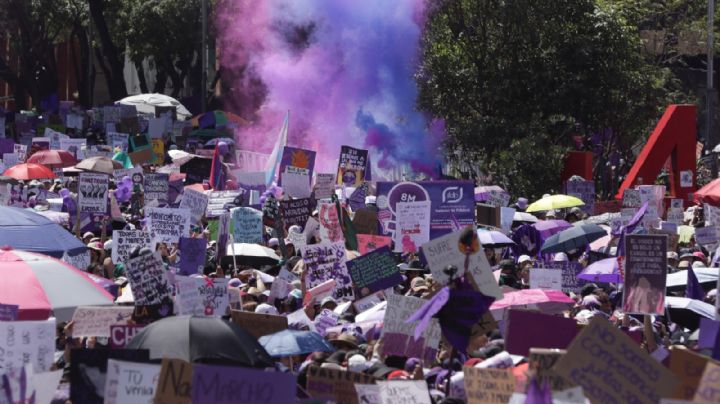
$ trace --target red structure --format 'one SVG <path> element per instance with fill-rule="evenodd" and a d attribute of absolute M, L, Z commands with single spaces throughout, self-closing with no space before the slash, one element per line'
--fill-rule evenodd
<path fill-rule="evenodd" d="M 631 188 L 636 185 L 653 184 L 661 170 L 668 162 L 671 169 L 669 178 L 670 186 L 670 195 L 675 198 L 681 198 L 687 203 L 689 194 L 696 191 L 696 145 L 697 139 L 696 116 L 696 105 L 670 105 L 665 112 L 646 143 L 619 189 L 616 198 L 621 199 L 625 189 Z M 693 175 L 689 186 L 681 186 L 681 175 L 683 171 L 687 177 L 689 171 Z"/>
<path fill-rule="evenodd" d="M 564 183 L 572 176 L 577 175 L 582 177 L 588 181 L 593 181 L 593 156 L 592 152 L 572 151 L 567 153 L 565 161 L 564 169 L 561 175 L 561 182 Z"/>

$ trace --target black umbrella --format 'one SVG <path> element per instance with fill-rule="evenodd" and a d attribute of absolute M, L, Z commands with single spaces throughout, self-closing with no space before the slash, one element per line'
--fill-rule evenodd
<path fill-rule="evenodd" d="M 127 347 L 131 349 L 149 349 L 151 359 L 174 358 L 192 362 L 243 365 L 249 367 L 263 368 L 273 366 L 273 361 L 268 353 L 258 342 L 255 338 L 238 325 L 215 317 L 180 316 L 173 316 L 155 322 L 146 327 L 131 340 Z"/>
<path fill-rule="evenodd" d="M 601 227 L 595 224 L 586 223 L 588 224 L 577 224 L 571 227 L 553 235 L 545 241 L 541 249 L 541 253 L 551 253 L 564 252 L 583 247 L 600 238 L 607 236 L 607 232 Z"/>

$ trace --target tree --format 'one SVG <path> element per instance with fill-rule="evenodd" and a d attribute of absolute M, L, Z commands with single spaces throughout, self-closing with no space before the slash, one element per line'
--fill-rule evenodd
<path fill-rule="evenodd" d="M 631 148 L 656 120 L 665 104 L 672 76 L 669 70 L 645 61 L 637 28 L 629 25 L 618 11 L 591 0 L 556 0 L 551 2 L 483 0 L 439 1 L 431 13 L 423 42 L 423 59 L 416 77 L 419 88 L 419 108 L 445 120 L 448 133 L 446 145 L 451 160 L 473 159 L 483 172 L 493 174 L 495 182 L 516 194 L 534 198 L 552 189 L 559 190 L 559 174 L 564 152 L 575 145 L 574 135 L 582 135 L 589 144 L 592 134 L 611 133 L 594 146 L 599 149 L 598 168 L 604 168 L 610 160 L 632 161 Z M 601 180 L 603 169 L 595 171 L 601 188 L 605 185 Z M 604 189 L 607 196 L 614 190 Z"/>
<path fill-rule="evenodd" d="M 97 60 L 105 76 L 110 96 L 114 100 L 118 100 L 127 96 L 126 84 L 124 78 L 124 70 L 125 62 L 124 53 L 125 47 L 124 34 L 130 24 L 126 16 L 122 14 L 122 0 L 88 0 L 90 14 L 99 39 L 100 47 L 94 47 Z"/>

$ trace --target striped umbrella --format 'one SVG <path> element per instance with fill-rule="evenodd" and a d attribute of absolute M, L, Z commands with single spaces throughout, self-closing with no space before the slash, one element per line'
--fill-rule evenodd
<path fill-rule="evenodd" d="M 66 263 L 45 255 L 10 249 L 1 249 L 0 257 L 0 302 L 19 306 L 19 320 L 43 320 L 48 318 L 52 312 L 59 321 L 69 321 L 78 306 L 100 306 L 113 305 L 113 297 L 100 286 L 93 281 L 86 273 Z"/>

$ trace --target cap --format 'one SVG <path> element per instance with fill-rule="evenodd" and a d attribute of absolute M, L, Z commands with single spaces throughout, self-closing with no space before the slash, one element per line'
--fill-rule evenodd
<path fill-rule="evenodd" d="M 567 254 L 563 252 L 559 252 L 554 255 L 553 260 L 555 262 L 565 262 L 569 260 Z"/>
<path fill-rule="evenodd" d="M 668 251 L 666 254 L 667 259 L 670 260 L 670 259 L 677 260 L 679 259 L 679 257 L 677 253 L 673 251 Z"/>
<path fill-rule="evenodd" d="M 268 246 L 271 247 L 277 247 L 279 244 L 279 242 L 277 238 L 271 238 L 268 242 Z"/>
<path fill-rule="evenodd" d="M 368 362 L 364 356 L 360 354 L 355 354 L 348 359 L 348 370 L 360 373 L 364 371 L 369 368 Z"/>
<path fill-rule="evenodd" d="M 358 346 L 358 342 L 357 338 L 353 335 L 348 333 L 343 333 L 338 336 L 338 337 L 334 339 L 330 339 L 330 343 L 344 344 L 348 346 L 352 349 L 356 349 Z"/>
<path fill-rule="evenodd" d="M 103 246 L 104 250 L 111 250 L 113 246 L 113 241 L 111 240 L 107 240 L 104 244 Z"/>
<path fill-rule="evenodd" d="M 523 197 L 519 197 L 516 203 L 516 205 L 521 209 L 526 209 L 528 205 L 528 199 Z"/>
<path fill-rule="evenodd" d="M 333 303 L 337 304 L 337 302 L 332 296 L 328 296 L 324 298 L 321 301 L 320 305 L 321 307 L 328 303 Z"/>
<path fill-rule="evenodd" d="M 704 261 L 706 260 L 706 256 L 701 251 L 697 251 L 692 254 L 695 258 L 701 259 L 700 260 Z"/>
<path fill-rule="evenodd" d="M 94 233 L 90 232 L 85 232 L 87 233 L 84 233 L 82 238 L 84 239 L 87 238 L 91 238 L 95 237 Z"/>
<path fill-rule="evenodd" d="M 103 249 L 103 245 L 98 241 L 94 242 L 91 242 L 87 244 L 87 247 L 97 251 L 102 251 Z"/>
<path fill-rule="evenodd" d="M 420 277 L 415 277 L 411 282 L 410 287 L 413 291 L 428 290 L 428 287 L 426 282 L 424 278 Z"/>
<path fill-rule="evenodd" d="M 532 259 L 530 256 L 526 255 L 520 255 L 518 259 L 518 264 L 521 264 L 528 261 L 531 261 Z"/>
<path fill-rule="evenodd" d="M 261 303 L 256 307 L 255 312 L 255 313 L 266 314 L 275 315 L 279 315 L 278 311 L 275 307 L 265 303 Z"/>

